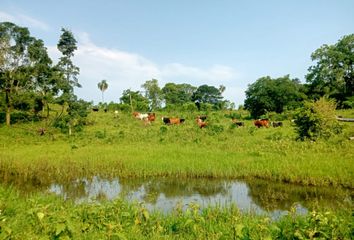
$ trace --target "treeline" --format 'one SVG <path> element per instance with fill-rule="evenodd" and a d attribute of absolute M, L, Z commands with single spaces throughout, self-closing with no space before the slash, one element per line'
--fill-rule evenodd
<path fill-rule="evenodd" d="M 354 108 L 354 34 L 342 37 L 335 45 L 323 45 L 312 54 L 311 57 L 315 64 L 308 69 L 308 73 L 305 77 L 307 82 L 302 84 L 298 78 L 292 78 L 288 75 L 277 78 L 273 78 L 269 76 L 261 77 L 253 83 L 249 85 L 246 91 L 246 97 L 243 108 L 249 111 L 252 118 L 258 118 L 272 112 L 279 113 L 290 110 L 291 111 L 304 106 L 305 101 L 318 101 L 322 96 L 336 101 L 337 108 Z M 128 109 L 130 108 L 144 111 L 160 109 L 162 107 L 166 110 L 206 110 L 235 109 L 234 104 L 227 100 L 223 100 L 222 94 L 226 89 L 222 85 L 217 88 L 213 86 L 204 85 L 197 87 L 187 84 L 166 83 L 164 87 L 160 88 L 156 79 L 152 79 L 144 83 L 142 87 L 145 91 L 145 95 L 140 91 L 125 90 L 120 100 L 122 104 L 120 107 Z M 108 107 L 114 105 L 112 102 Z"/>
<path fill-rule="evenodd" d="M 287 110 L 293 110 L 303 105 L 306 100 L 309 101 L 317 100 L 322 97 L 326 97 L 335 100 L 338 108 L 354 108 L 354 33 L 341 38 L 335 45 L 323 45 L 312 54 L 311 57 L 315 64 L 309 67 L 305 85 L 301 84 L 298 78 L 291 79 L 289 75 L 278 78 L 264 77 L 260 78 L 254 83 L 248 86 L 244 107 L 250 111 L 251 115 L 255 118 L 270 112 L 282 113 Z"/>
<path fill-rule="evenodd" d="M 233 104 L 229 100 L 224 100 L 222 94 L 226 88 L 222 85 L 217 88 L 213 86 L 203 85 L 196 87 L 185 83 L 181 84 L 171 83 L 167 83 L 160 89 L 157 79 L 147 80 L 141 87 L 145 90 L 142 92 L 140 91 L 124 90 L 120 100 L 121 103 L 119 107 L 123 109 L 132 109 L 140 111 L 154 111 L 163 109 L 164 110 L 183 110 L 187 111 L 206 110 L 219 110 L 233 107 Z M 111 107 L 108 103 L 108 108 Z M 112 102 L 111 106 L 114 105 Z"/>
<path fill-rule="evenodd" d="M 81 87 L 78 81 L 79 68 L 73 64 L 72 58 L 77 47 L 77 43 L 72 33 L 66 29 L 61 29 L 62 33 L 58 41 L 57 48 L 62 54 L 57 64 L 53 63 L 49 56 L 42 40 L 31 36 L 28 29 L 9 22 L 0 22 L 0 120 L 10 126 L 11 120 L 16 120 L 15 114 L 21 114 L 25 117 L 32 118 L 45 119 L 46 123 L 57 126 L 70 132 L 72 128 L 81 126 L 80 122 L 87 116 L 87 110 L 92 104 L 77 98 L 73 91 L 75 87 Z M 335 45 L 324 45 L 315 51 L 311 56 L 315 64 L 309 67 L 306 77 L 306 83 L 302 83 L 296 78 L 291 79 L 289 75 L 278 78 L 268 76 L 260 78 L 248 86 L 243 108 L 249 111 L 254 119 L 271 112 L 281 113 L 288 110 L 293 110 L 302 106 L 306 100 L 316 100 L 324 96 L 335 100 L 338 108 L 354 108 L 354 69 L 353 65 L 354 57 L 354 33 L 343 37 Z M 143 91 L 137 91 L 129 89 L 123 91 L 119 104 L 111 102 L 110 104 L 101 103 L 102 107 L 130 111 L 185 110 L 191 111 L 200 110 L 204 111 L 226 109 L 235 109 L 234 103 L 224 99 L 222 95 L 226 88 L 222 85 L 218 87 L 206 85 L 202 85 L 198 87 L 187 84 L 166 83 L 161 89 L 157 79 L 147 80 L 142 86 Z M 105 79 L 98 87 L 103 93 L 109 87 Z M 53 104 L 60 107 L 53 108 L 48 104 Z M 47 119 L 52 119 L 50 123 Z"/>

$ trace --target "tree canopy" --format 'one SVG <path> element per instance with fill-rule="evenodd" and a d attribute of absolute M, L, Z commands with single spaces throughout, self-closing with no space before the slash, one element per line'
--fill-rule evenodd
<path fill-rule="evenodd" d="M 354 95 L 354 33 L 341 38 L 336 44 L 330 45 L 325 44 L 315 51 L 311 56 L 312 60 L 317 62 L 307 70 L 310 72 L 307 74 L 306 79 L 309 84 L 309 94 L 316 99 L 322 96 L 326 95 L 337 100 L 338 104 L 340 105 L 347 99 Z"/>
<path fill-rule="evenodd" d="M 51 61 L 47 54 L 47 52 L 42 41 L 31 36 L 29 31 L 26 27 L 21 27 L 9 22 L 2 22 L 0 25 L 0 42 L 1 46 L 0 67 L 0 90 L 5 93 L 6 117 L 6 124 L 10 126 L 11 112 L 14 106 L 14 102 L 19 95 L 30 90 L 34 90 L 38 86 L 42 86 L 41 84 L 44 80 L 43 78 L 49 79 L 46 75 L 48 69 L 51 64 Z"/>
<path fill-rule="evenodd" d="M 102 93 L 102 102 L 104 102 L 104 91 L 107 90 L 108 86 L 108 84 L 106 80 L 102 80 L 102 81 L 98 83 L 98 87 Z"/>
<path fill-rule="evenodd" d="M 217 106 L 222 102 L 223 97 L 222 96 L 222 92 L 219 90 L 226 90 L 223 88 L 219 89 L 213 86 L 210 86 L 205 84 L 198 87 L 196 91 L 193 94 L 192 99 L 193 101 L 197 101 L 201 103 L 207 103 L 212 105 Z"/>
<path fill-rule="evenodd" d="M 185 84 L 166 83 L 164 87 L 162 89 L 163 97 L 165 101 L 166 106 L 173 105 L 182 105 L 184 104 L 192 101 L 192 97 L 193 93 L 197 88 L 189 84 Z"/>
<path fill-rule="evenodd" d="M 158 84 L 158 80 L 157 79 L 153 79 L 151 80 L 147 80 L 142 86 L 145 90 L 145 96 L 148 100 L 149 98 L 149 104 L 150 110 L 156 110 L 156 109 L 161 107 L 162 99 L 162 92 Z"/>
<path fill-rule="evenodd" d="M 249 110 L 252 117 L 257 118 L 269 112 L 275 112 L 280 113 L 287 109 L 293 109 L 299 106 L 300 104 L 306 97 L 303 92 L 302 86 L 298 79 L 290 79 L 289 75 L 274 79 L 268 76 L 260 78 L 254 83 L 248 86 L 248 89 L 246 90 L 245 109 Z"/>

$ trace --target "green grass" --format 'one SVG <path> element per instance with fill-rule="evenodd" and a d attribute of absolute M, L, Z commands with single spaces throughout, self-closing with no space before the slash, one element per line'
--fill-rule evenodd
<path fill-rule="evenodd" d="M 209 113 L 209 127 L 201 130 L 196 126 L 193 113 L 185 113 L 186 123 L 180 126 L 164 126 L 159 119 L 151 125 L 146 125 L 128 115 L 121 114 L 118 118 L 114 118 L 113 113 L 98 113 L 89 115 L 89 125 L 85 127 L 83 132 L 68 136 L 55 129 L 49 129 L 43 137 L 36 133 L 43 123 L 16 124 L 10 128 L 4 126 L 0 127 L 0 177 L 3 183 L 17 184 L 38 190 L 45 190 L 53 182 L 62 183 L 83 177 L 91 177 L 97 175 L 109 178 L 147 177 L 158 176 L 184 178 L 258 178 L 280 182 L 288 182 L 306 185 L 354 187 L 354 141 L 349 141 L 348 136 L 354 136 L 354 123 L 344 123 L 344 134 L 326 141 L 308 142 L 295 141 L 295 134 L 291 121 L 285 121 L 283 128 L 256 129 L 248 120 L 243 128 L 230 128 L 230 120 L 224 117 L 222 113 Z M 351 239 L 353 232 L 354 221 L 350 207 L 335 212 L 318 210 L 300 216 L 291 211 L 287 215 L 275 221 L 266 216 L 247 214 L 241 214 L 236 206 L 225 208 L 212 207 L 201 210 L 197 205 L 191 204 L 185 213 L 177 205 L 175 211 L 166 215 L 148 211 L 140 204 L 130 204 L 120 199 L 110 202 L 100 202 L 100 204 L 75 204 L 69 201 L 65 202 L 57 197 L 38 194 L 24 197 L 16 188 L 0 186 L 0 239 L 212 239 Z M 352 111 L 345 111 L 340 114 L 347 118 L 354 115 Z M 269 192 L 276 197 L 279 191 Z M 255 189 L 251 194 L 260 194 Z"/>
<path fill-rule="evenodd" d="M 234 206 L 222 209 L 217 207 L 201 209 L 195 204 L 191 204 L 187 210 L 183 212 L 178 205 L 174 212 L 164 215 L 157 212 L 150 212 L 142 205 L 136 203 L 130 204 L 119 199 L 112 202 L 106 202 L 99 204 L 82 204 L 78 205 L 71 202 L 64 202 L 56 197 L 36 194 L 25 199 L 21 197 L 17 191 L 12 188 L 5 189 L 0 186 L 0 239 L 7 239 L 311 239 L 315 238 L 322 239 L 351 239 L 354 221 L 350 211 L 339 211 L 335 213 L 331 212 L 315 211 L 310 212 L 306 215 L 297 215 L 294 208 L 286 215 L 275 221 L 266 216 L 261 216 L 250 214 L 243 214 Z"/>
<path fill-rule="evenodd" d="M 342 123 L 346 126 L 343 135 L 326 141 L 308 142 L 295 141 L 295 134 L 291 121 L 285 121 L 282 128 L 257 129 L 253 126 L 251 121 L 246 121 L 246 126 L 242 128 L 231 128 L 230 120 L 226 118 L 220 113 L 209 114 L 209 126 L 205 129 L 199 129 L 196 125 L 192 114 L 186 114 L 188 118 L 185 124 L 178 126 L 165 126 L 161 123 L 159 114 L 156 122 L 150 125 L 146 125 L 142 122 L 133 118 L 129 115 L 121 114 L 119 118 L 114 118 L 113 113 L 98 113 L 90 114 L 90 125 L 86 126 L 84 131 L 69 137 L 52 128 L 45 136 L 39 136 L 35 131 L 40 127 L 40 123 L 26 124 L 18 124 L 10 128 L 0 127 L 0 173 L 3 178 L 19 177 L 25 181 L 34 178 L 42 182 L 53 179 L 60 181 L 86 176 L 100 175 L 108 177 L 140 177 L 161 176 L 184 177 L 233 178 L 257 178 L 302 184 L 323 186 L 336 185 L 354 188 L 354 141 L 350 141 L 346 138 L 354 132 L 354 123 Z"/>

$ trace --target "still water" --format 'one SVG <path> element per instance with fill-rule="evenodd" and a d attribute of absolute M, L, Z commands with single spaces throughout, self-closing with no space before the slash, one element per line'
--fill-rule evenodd
<path fill-rule="evenodd" d="M 132 202 L 138 202 L 143 204 L 148 209 L 167 213 L 171 211 L 178 205 L 185 209 L 191 204 L 197 204 L 202 208 L 208 206 L 215 206 L 224 207 L 234 203 L 241 211 L 248 212 L 252 212 L 257 214 L 268 213 L 275 217 L 283 214 L 290 210 L 291 207 L 295 207 L 298 213 L 305 213 L 314 207 L 318 207 L 328 209 L 349 208 L 353 204 L 354 194 L 353 190 L 329 187 L 308 187 L 257 180 L 250 181 L 232 180 L 190 179 L 158 178 L 146 179 L 103 179 L 98 177 L 80 179 L 64 184 L 52 183 L 45 191 L 59 195 L 67 200 L 70 199 L 78 203 L 87 202 L 95 202 L 105 200 L 113 200 L 120 197 Z"/>

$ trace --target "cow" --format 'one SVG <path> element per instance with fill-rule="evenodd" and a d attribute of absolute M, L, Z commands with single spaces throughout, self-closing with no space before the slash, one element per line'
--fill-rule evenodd
<path fill-rule="evenodd" d="M 133 116 L 137 119 L 144 120 L 148 118 L 148 114 L 146 112 L 145 114 L 138 112 L 133 112 Z"/>
<path fill-rule="evenodd" d="M 197 116 L 196 120 L 197 124 L 199 127 L 199 128 L 203 128 L 207 127 L 208 123 L 205 121 L 207 117 L 208 116 Z"/>
<path fill-rule="evenodd" d="M 150 122 L 155 121 L 156 117 L 155 113 L 148 113 L 147 121 L 148 120 Z"/>
<path fill-rule="evenodd" d="M 232 124 L 237 125 L 235 126 L 240 127 L 245 126 L 244 122 L 241 122 L 234 118 L 232 120 Z"/>
<path fill-rule="evenodd" d="M 274 127 L 282 127 L 283 125 L 284 124 L 280 121 L 276 122 L 274 121 L 270 123 L 272 124 L 271 125 Z"/>
<path fill-rule="evenodd" d="M 92 110 L 94 112 L 98 112 L 99 110 L 99 108 L 97 107 L 93 107 Z"/>
<path fill-rule="evenodd" d="M 181 118 L 176 118 L 162 117 L 162 122 L 163 120 L 164 124 L 171 125 L 178 125 L 185 122 L 185 119 Z"/>
<path fill-rule="evenodd" d="M 270 123 L 268 119 L 259 119 L 254 121 L 254 125 L 259 128 L 261 127 L 265 127 L 267 128 L 269 127 L 269 123 Z"/>
<path fill-rule="evenodd" d="M 200 115 L 196 117 L 200 119 L 203 121 L 204 121 L 208 118 L 207 117 L 206 115 Z"/>

